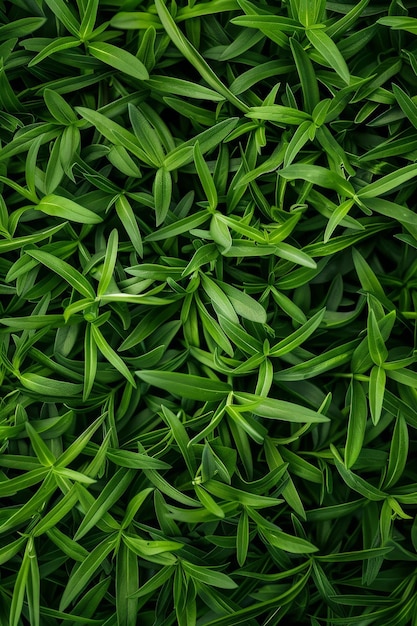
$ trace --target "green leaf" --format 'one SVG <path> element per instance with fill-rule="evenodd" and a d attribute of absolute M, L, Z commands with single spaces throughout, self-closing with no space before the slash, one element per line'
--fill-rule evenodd
<path fill-rule="evenodd" d="M 100 279 L 97 288 L 97 296 L 100 297 L 104 295 L 108 289 L 113 277 L 113 274 L 117 258 L 118 250 L 118 231 L 114 228 L 108 237 L 106 251 L 103 266 L 102 266 Z"/>
<path fill-rule="evenodd" d="M 87 40 L 93 32 L 96 20 L 99 7 L 99 0 L 88 0 L 82 19 L 79 31 L 80 37 L 83 40 Z"/>
<path fill-rule="evenodd" d="M 222 519 L 226 516 L 223 510 L 220 506 L 212 497 L 206 490 L 206 489 L 197 483 L 193 485 L 198 498 L 204 508 L 216 517 Z"/>
<path fill-rule="evenodd" d="M 63 97 L 58 93 L 50 89 L 45 89 L 43 92 L 45 103 L 53 117 L 60 123 L 66 125 L 77 123 L 77 118 L 73 110 Z"/>
<path fill-rule="evenodd" d="M 336 449 L 331 443 L 330 448 L 333 455 L 336 467 L 345 484 L 351 489 L 359 493 L 370 501 L 380 501 L 385 499 L 387 495 L 386 493 L 375 487 L 368 482 L 345 467 Z"/>
<path fill-rule="evenodd" d="M 131 483 L 133 478 L 134 472 L 128 469 L 120 468 L 107 483 L 105 487 L 101 492 L 99 496 L 87 511 L 83 519 L 74 536 L 75 542 L 84 536 L 95 526 L 96 522 L 102 518 L 104 512 L 106 512 L 119 500 Z"/>
<path fill-rule="evenodd" d="M 321 29 L 307 29 L 306 34 L 308 39 L 317 52 L 321 55 L 326 64 L 329 64 L 341 78 L 345 83 L 350 84 L 350 75 L 348 67 L 345 60 L 333 40 Z"/>
<path fill-rule="evenodd" d="M 269 356 L 274 357 L 279 357 L 292 351 L 310 337 L 320 325 L 326 312 L 326 309 L 321 309 L 299 328 L 288 336 L 270 348 L 269 352 Z"/>
<path fill-rule="evenodd" d="M 37 374 L 28 372 L 20 375 L 19 379 L 22 385 L 28 390 L 41 396 L 60 397 L 73 397 L 78 395 L 83 388 L 82 384 L 68 382 L 54 379 Z"/>
<path fill-rule="evenodd" d="M 91 329 L 92 337 L 102 355 L 107 359 L 112 366 L 124 376 L 133 387 L 136 387 L 136 383 L 134 378 L 126 364 L 121 358 L 113 349 L 97 326 L 92 322 Z"/>
<path fill-rule="evenodd" d="M 350 408 L 346 442 L 345 449 L 345 465 L 347 469 L 350 469 L 357 459 L 362 449 L 367 421 L 368 410 L 365 392 L 362 384 L 358 381 L 352 380 L 349 390 L 350 400 Z"/>
<path fill-rule="evenodd" d="M 97 224 L 101 222 L 102 218 L 94 212 L 67 198 L 53 194 L 51 194 L 44 197 L 35 208 L 35 209 L 48 215 L 84 224 Z"/>
<path fill-rule="evenodd" d="M 315 261 L 306 253 L 286 243 L 283 242 L 275 244 L 275 254 L 287 260 L 302 266 L 307 267 L 312 269 L 316 269 L 317 265 Z"/>
<path fill-rule="evenodd" d="M 227 337 L 244 352 L 251 355 L 263 354 L 263 347 L 260 341 L 246 332 L 240 324 L 234 322 L 220 314 L 219 315 L 219 322 Z"/>
<path fill-rule="evenodd" d="M 299 125 L 289 143 L 285 153 L 284 162 L 284 168 L 290 165 L 295 159 L 298 154 L 304 146 L 310 139 L 313 126 L 309 120 L 306 120 Z"/>
<path fill-rule="evenodd" d="M 189 441 L 190 441 L 185 428 L 179 418 L 179 416 L 174 414 L 170 409 L 163 405 L 162 406 L 162 411 L 164 419 L 167 423 L 184 458 L 189 472 L 192 477 L 196 474 L 197 466 L 196 460 L 193 447 L 189 445 Z"/>
<path fill-rule="evenodd" d="M 274 530 L 273 532 L 266 528 L 261 528 L 261 533 L 267 543 L 283 551 L 295 554 L 310 554 L 318 551 L 318 548 L 305 539 L 291 535 L 279 530 Z"/>
<path fill-rule="evenodd" d="M 413 227 L 417 227 L 417 216 L 413 211 L 397 203 L 394 203 L 382 198 L 367 198 L 365 202 L 367 208 L 380 214 L 406 225 Z"/>
<path fill-rule="evenodd" d="M 47 18 L 41 17 L 25 17 L 18 19 L 14 19 L 8 23 L 0 25 L 0 41 L 7 40 L 12 40 L 16 38 L 24 37 L 31 34 L 45 24 Z"/>
<path fill-rule="evenodd" d="M 198 140 L 202 155 L 218 146 L 232 131 L 236 127 L 239 118 L 233 117 L 221 121 L 210 128 L 203 131 L 191 139 L 181 143 L 182 144 L 168 153 L 164 161 L 164 167 L 170 171 L 177 169 L 193 161 L 193 147 Z"/>
<path fill-rule="evenodd" d="M 375 365 L 382 366 L 388 356 L 388 351 L 385 345 L 374 311 L 370 309 L 368 319 L 368 345 L 371 358 Z"/>
<path fill-rule="evenodd" d="M 135 537 L 124 535 L 123 540 L 125 543 L 134 553 L 143 558 L 151 557 L 157 555 L 167 552 L 169 553 L 181 549 L 184 545 L 179 542 L 167 540 L 162 540 L 150 541 Z"/>
<path fill-rule="evenodd" d="M 43 440 L 38 433 L 29 422 L 25 422 L 25 427 L 30 439 L 33 448 L 38 459 L 40 463 L 46 467 L 50 467 L 54 464 L 56 460 L 55 455 L 51 451 Z"/>
<path fill-rule="evenodd" d="M 386 378 L 386 373 L 384 367 L 374 366 L 371 370 L 369 380 L 369 405 L 373 424 L 376 426 L 380 420 L 385 390 Z"/>
<path fill-rule="evenodd" d="M 216 209 L 218 200 L 216 188 L 208 167 L 203 157 L 198 140 L 194 145 L 193 152 L 193 156 L 198 176 L 209 204 L 210 210 L 214 211 Z"/>
<path fill-rule="evenodd" d="M 395 30 L 405 30 L 405 31 L 413 34 L 417 34 L 417 19 L 412 17 L 396 16 L 390 16 L 388 17 L 379 18 L 377 21 L 380 25 L 388 26 Z"/>
<path fill-rule="evenodd" d="M 129 116 L 133 130 L 142 148 L 157 168 L 162 166 L 165 156 L 158 134 L 141 110 L 130 103 L 128 104 Z"/>
<path fill-rule="evenodd" d="M 274 419 L 292 422 L 308 423 L 327 422 L 329 418 L 303 406 L 297 405 L 290 402 L 272 398 L 262 398 L 253 394 L 245 392 L 234 392 L 234 398 L 244 407 L 249 411 L 255 414 L 268 419 Z"/>
<path fill-rule="evenodd" d="M 330 238 L 337 227 L 343 220 L 349 212 L 354 204 L 354 200 L 346 200 L 339 205 L 332 213 L 323 236 L 323 241 L 326 243 Z"/>
<path fill-rule="evenodd" d="M 164 240 L 170 237 L 175 237 L 183 233 L 187 232 L 200 226 L 209 219 L 210 215 L 207 211 L 201 211 L 176 221 L 170 225 L 162 227 L 146 236 L 144 240 L 145 242 L 158 241 Z"/>
<path fill-rule="evenodd" d="M 355 193 L 351 184 L 339 174 L 320 166 L 305 164 L 292 164 L 279 171 L 280 176 L 287 180 L 301 179 L 335 191 L 345 196 L 353 197 Z"/>
<path fill-rule="evenodd" d="M 14 557 L 17 553 L 21 551 L 21 549 L 25 544 L 28 538 L 24 537 L 20 537 L 14 541 L 8 543 L 7 545 L 0 548 L 0 564 L 4 564 Z"/>
<path fill-rule="evenodd" d="M 248 319 L 254 322 L 264 324 L 267 320 L 267 315 L 265 310 L 261 304 L 256 300 L 243 291 L 240 290 L 226 283 L 219 281 L 216 282 L 222 289 L 231 303 L 237 314 L 246 319 Z"/>
<path fill-rule="evenodd" d="M 238 323 L 238 318 L 235 309 L 230 300 L 217 283 L 207 276 L 201 273 L 201 282 L 204 290 L 211 301 L 216 311 L 234 323 Z"/>
<path fill-rule="evenodd" d="M 126 50 L 105 42 L 97 42 L 93 43 L 89 43 L 88 48 L 89 52 L 96 58 L 106 64 L 130 76 L 139 80 L 147 80 L 149 76 L 147 69 L 139 59 Z"/>
<path fill-rule="evenodd" d="M 96 546 L 88 555 L 79 566 L 74 566 L 62 595 L 59 607 L 59 611 L 64 611 L 71 603 L 83 590 L 86 587 L 106 558 L 116 546 L 117 538 L 113 537 L 107 537 Z"/>
<path fill-rule="evenodd" d="M 88 399 L 93 387 L 96 375 L 98 362 L 97 357 L 97 347 L 92 334 L 91 324 L 87 324 L 85 331 L 84 342 L 84 354 L 85 358 L 84 363 L 83 398 L 84 401 Z"/>
<path fill-rule="evenodd" d="M 9 623 L 10 626 L 18 626 L 21 620 L 20 619 L 23 606 L 24 597 L 27 586 L 30 573 L 30 558 L 27 547 L 26 548 L 16 579 L 10 608 Z"/>
<path fill-rule="evenodd" d="M 210 569 L 207 567 L 196 565 L 184 560 L 181 561 L 181 566 L 186 573 L 193 579 L 204 584 L 225 589 L 233 589 L 237 588 L 237 585 L 230 577 L 223 573 L 215 570 Z"/>
<path fill-rule="evenodd" d="M 77 20 L 74 16 L 72 12 L 63 0 L 45 0 L 45 2 L 52 12 L 68 31 L 72 34 L 77 37 L 79 36 L 80 26 Z"/>
<path fill-rule="evenodd" d="M 109 448 L 106 452 L 106 457 L 116 465 L 122 467 L 134 469 L 170 469 L 171 466 L 165 462 L 156 458 L 143 454 L 127 450 Z"/>
<path fill-rule="evenodd" d="M 46 476 L 48 472 L 48 469 L 44 467 L 38 466 L 39 467 L 14 478 L 0 481 L 0 494 L 3 498 L 14 494 L 42 481 Z"/>
<path fill-rule="evenodd" d="M 272 105 L 268 105 L 253 107 L 245 115 L 250 118 L 270 121 L 282 124 L 298 125 L 305 121 L 311 121 L 311 117 L 308 113 L 289 107 L 274 104 Z"/>
<path fill-rule="evenodd" d="M 103 114 L 91 109 L 84 107 L 75 107 L 75 110 L 86 120 L 91 124 L 105 137 L 111 142 L 116 145 L 121 145 L 145 163 L 152 166 L 146 154 L 140 146 L 135 135 Z"/>
<path fill-rule="evenodd" d="M 247 557 L 250 537 L 249 532 L 249 519 L 246 510 L 243 510 L 239 518 L 237 531 L 236 542 L 236 556 L 239 566 L 242 568 L 245 563 Z"/>
<path fill-rule="evenodd" d="M 414 127 L 417 128 L 417 106 L 413 100 L 398 86 L 393 83 L 392 88 L 393 92 L 400 107 Z"/>
<path fill-rule="evenodd" d="M 86 298 L 95 299 L 95 294 L 93 288 L 86 278 L 76 269 L 66 262 L 43 250 L 26 250 L 26 253 L 59 275 L 65 280 L 77 291 Z"/>
<path fill-rule="evenodd" d="M 116 557 L 116 606 L 117 616 L 119 624 L 125 624 L 125 626 L 135 626 L 137 622 L 138 604 L 138 600 L 132 595 L 136 592 L 139 585 L 139 577 L 138 560 L 136 554 L 127 546 L 125 542 L 121 542 Z"/>
<path fill-rule="evenodd" d="M 172 192 L 172 178 L 170 173 L 166 167 L 162 167 L 157 170 L 154 181 L 153 190 L 155 206 L 156 222 L 156 226 L 160 226 L 164 222 L 170 208 Z"/>
<path fill-rule="evenodd" d="M 402 185 L 409 180 L 413 178 L 417 175 L 417 165 L 413 164 L 396 170 L 380 179 L 361 188 L 357 193 L 358 198 L 375 198 L 391 191 Z"/>
<path fill-rule="evenodd" d="M 78 502 L 78 496 L 75 484 L 59 501 L 54 507 L 47 512 L 37 524 L 33 532 L 34 537 L 40 536 L 56 526 L 62 519 L 72 511 Z"/>
<path fill-rule="evenodd" d="M 155 75 L 146 82 L 147 86 L 161 93 L 205 100 L 220 102 L 224 100 L 224 97 L 215 91 L 197 83 L 171 76 Z"/>
<path fill-rule="evenodd" d="M 148 384 L 161 388 L 170 393 L 186 398 L 211 402 L 218 401 L 224 397 L 231 391 L 231 387 L 226 383 L 220 381 L 193 375 L 167 371 L 147 370 L 135 371 L 139 378 Z"/>
<path fill-rule="evenodd" d="M 187 39 L 180 30 L 162 0 L 155 0 L 155 5 L 160 19 L 168 35 L 181 54 L 185 58 L 192 64 L 209 86 L 239 109 L 245 111 L 248 107 L 242 102 L 225 86 L 192 44 Z"/>
<path fill-rule="evenodd" d="M 408 460 L 409 441 L 408 428 L 405 418 L 400 414 L 397 418 L 395 425 L 390 448 L 387 471 L 384 482 L 384 489 L 389 489 L 395 484 L 396 484 L 403 474 Z"/>
<path fill-rule="evenodd" d="M 151 594 L 165 584 L 172 576 L 177 569 L 171 565 L 166 565 L 158 572 L 151 578 L 146 581 L 133 595 L 139 598 Z"/>

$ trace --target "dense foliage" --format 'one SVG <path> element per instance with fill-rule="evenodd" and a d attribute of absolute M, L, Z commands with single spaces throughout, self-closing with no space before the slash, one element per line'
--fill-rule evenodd
<path fill-rule="evenodd" d="M 408 1 L 220 0 L 0 0 L 0 374 L 2 385 L 0 412 L 0 625 L 215 626 L 298 624 L 416 625 L 417 469 L 412 461 L 416 452 L 417 142 L 417 3 Z"/>

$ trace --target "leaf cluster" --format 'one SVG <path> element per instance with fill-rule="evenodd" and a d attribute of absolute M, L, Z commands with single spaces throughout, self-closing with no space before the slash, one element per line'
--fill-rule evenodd
<path fill-rule="evenodd" d="M 274 626 L 280 623 L 403 626 L 416 623 L 417 473 L 412 461 L 416 451 L 417 189 L 417 24 L 414 2 L 360 2 L 212 0 L 26 0 L 0 1 L 0 498 L 0 624 L 130 626 Z"/>

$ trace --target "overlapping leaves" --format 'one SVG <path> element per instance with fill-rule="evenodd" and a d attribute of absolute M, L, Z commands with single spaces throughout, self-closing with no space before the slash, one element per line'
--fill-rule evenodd
<path fill-rule="evenodd" d="M 415 514 L 417 480 L 413 466 L 415 417 L 416 227 L 416 21 L 406 3 L 338 3 L 298 0 L 264 4 L 232 0 L 205 2 L 115 2 L 0 2 L 0 283 L 1 405 L 0 494 L 5 501 L 0 516 L 0 621 L 11 624 L 135 624 L 192 626 L 265 623 L 408 624 L 415 613 L 415 583 L 412 565 L 417 544 Z"/>

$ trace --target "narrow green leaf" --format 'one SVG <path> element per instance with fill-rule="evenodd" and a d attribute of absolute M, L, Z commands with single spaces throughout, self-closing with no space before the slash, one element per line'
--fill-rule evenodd
<path fill-rule="evenodd" d="M 151 578 L 146 581 L 133 595 L 139 598 L 153 593 L 167 582 L 172 576 L 177 569 L 171 565 L 166 565 L 158 572 Z"/>
<path fill-rule="evenodd" d="M 77 47 L 81 45 L 80 39 L 76 36 L 69 36 L 67 37 L 62 37 L 52 40 L 49 44 L 45 46 L 43 50 L 30 60 L 27 67 L 32 67 L 38 64 L 46 58 L 57 52 Z"/>
<path fill-rule="evenodd" d="M 157 132 L 155 130 L 142 111 L 137 107 L 130 103 L 128 104 L 129 116 L 133 130 L 142 148 L 149 158 L 155 165 L 158 168 L 162 166 L 165 156 L 163 148 Z"/>
<path fill-rule="evenodd" d="M 386 373 L 384 367 L 374 366 L 371 370 L 369 380 L 369 405 L 373 424 L 376 426 L 380 420 L 385 390 L 386 378 Z"/>
<path fill-rule="evenodd" d="M 267 320 L 267 315 L 265 309 L 260 303 L 245 292 L 238 289 L 222 281 L 216 281 L 217 283 L 222 289 L 230 301 L 237 314 L 246 319 L 248 319 L 254 322 L 264 324 Z"/>
<path fill-rule="evenodd" d="M 126 364 L 121 358 L 113 349 L 109 344 L 104 336 L 97 326 L 93 324 L 91 324 L 92 337 L 96 344 L 98 349 L 114 368 L 124 376 L 133 387 L 136 387 L 136 383 L 134 378 Z"/>
<path fill-rule="evenodd" d="M 82 19 L 79 31 L 80 37 L 83 40 L 87 40 L 92 33 L 94 29 L 95 24 L 99 7 L 99 0 L 88 0 Z"/>
<path fill-rule="evenodd" d="M 47 252 L 40 250 L 26 250 L 26 253 L 59 275 L 65 280 L 77 291 L 86 298 L 95 299 L 95 294 L 91 285 L 85 277 L 77 270 L 68 263 Z"/>
<path fill-rule="evenodd" d="M 155 177 L 153 188 L 154 200 L 155 204 L 156 226 L 160 226 L 164 222 L 170 208 L 172 192 L 172 178 L 170 173 L 166 167 L 162 167 L 157 170 Z"/>
<path fill-rule="evenodd" d="M 301 179 L 335 191 L 345 196 L 352 197 L 354 196 L 355 192 L 351 184 L 339 174 L 320 166 L 305 164 L 292 164 L 279 171 L 280 176 L 288 180 Z"/>
<path fill-rule="evenodd" d="M 269 121 L 283 124 L 298 125 L 305 121 L 311 121 L 311 116 L 307 113 L 294 108 L 274 104 L 272 105 L 268 105 L 253 107 L 245 115 L 250 118 Z"/>
<path fill-rule="evenodd" d="M 77 123 L 77 118 L 72 108 L 60 94 L 50 89 L 46 88 L 43 92 L 45 103 L 51 113 L 59 123 L 66 125 Z"/>
<path fill-rule="evenodd" d="M 203 157 L 198 140 L 194 145 L 193 152 L 194 161 L 200 181 L 209 204 L 210 209 L 213 211 L 216 209 L 218 201 L 216 188 L 208 167 Z"/>
<path fill-rule="evenodd" d="M 97 224 L 101 222 L 102 218 L 94 212 L 67 198 L 53 194 L 51 194 L 44 197 L 35 208 L 37 210 L 49 215 L 76 222 L 86 224 Z"/>
<path fill-rule="evenodd" d="M 162 0 L 155 0 L 155 5 L 160 19 L 167 33 L 174 44 L 185 58 L 192 64 L 209 86 L 239 109 L 243 111 L 247 110 L 247 106 L 241 101 L 225 86 L 196 49 L 186 38 L 178 27 L 165 4 Z"/>
<path fill-rule="evenodd" d="M 292 422 L 304 422 L 308 423 L 325 422 L 329 421 L 329 418 L 305 407 L 290 402 L 272 398 L 263 398 L 247 392 L 234 392 L 234 397 L 243 407 L 247 407 L 247 410 L 255 414 L 268 419 L 274 419 Z"/>
<path fill-rule="evenodd" d="M 187 561 L 183 560 L 181 562 L 181 566 L 188 575 L 193 579 L 197 580 L 197 581 L 211 586 L 220 587 L 224 589 L 233 589 L 237 588 L 237 585 L 230 577 L 223 573 L 215 570 L 210 569 L 207 567 L 195 565 Z"/>
<path fill-rule="evenodd" d="M 64 26 L 65 28 L 75 36 L 79 36 L 79 32 L 80 26 L 77 20 L 67 5 L 63 0 L 45 0 L 45 2 L 50 9 L 57 18 Z"/>
<path fill-rule="evenodd" d="M 374 364 L 381 367 L 389 355 L 377 321 L 374 311 L 370 309 L 368 319 L 368 341 L 369 353 Z"/>
<path fill-rule="evenodd" d="M 97 42 L 93 43 L 89 43 L 88 48 L 89 52 L 96 58 L 108 65 L 126 74 L 139 80 L 147 80 L 149 76 L 147 69 L 139 59 L 126 50 L 105 42 Z"/>
<path fill-rule="evenodd" d="M 164 405 L 162 405 L 162 411 L 164 419 L 167 423 L 172 432 L 176 442 L 182 453 L 191 477 L 195 476 L 197 468 L 197 464 L 193 447 L 189 445 L 189 438 L 185 428 L 178 416 L 174 414 L 171 410 Z"/>
<path fill-rule="evenodd" d="M 116 558 L 116 608 L 118 624 L 128 626 L 136 626 L 137 622 L 138 606 L 138 599 L 134 597 L 139 585 L 139 572 L 137 555 L 122 541 L 119 547 Z"/>
<path fill-rule="evenodd" d="M 46 467 L 50 467 L 54 464 L 56 460 L 55 456 L 48 447 L 36 430 L 35 430 L 28 420 L 25 424 L 25 427 L 30 439 L 33 448 L 38 459 L 40 463 Z"/>
<path fill-rule="evenodd" d="M 211 402 L 220 400 L 228 394 L 231 390 L 230 385 L 220 381 L 193 375 L 167 371 L 147 370 L 135 371 L 138 377 L 146 383 L 163 389 L 175 395 L 186 398 Z"/>
<path fill-rule="evenodd" d="M 358 198 L 375 198 L 391 191 L 402 185 L 417 175 L 417 165 L 411 164 L 395 171 L 381 178 L 380 179 L 361 188 L 357 193 Z"/>
<path fill-rule="evenodd" d="M 275 244 L 275 254 L 287 260 L 302 266 L 307 267 L 312 269 L 316 269 L 317 265 L 316 263 L 309 255 L 293 246 L 284 242 Z"/>
<path fill-rule="evenodd" d="M 59 610 L 64 611 L 71 603 L 83 590 L 86 587 L 106 558 L 115 547 L 117 538 L 113 537 L 107 537 L 96 546 L 88 555 L 79 566 L 76 565 L 69 576 L 67 584 L 63 592 L 60 603 Z"/>
<path fill-rule="evenodd" d="M 197 483 L 195 483 L 194 488 L 197 496 L 199 500 L 205 509 L 218 518 L 222 519 L 226 516 L 223 510 L 220 506 L 206 490 L 205 488 Z"/>
<path fill-rule="evenodd" d="M 300 345 L 310 337 L 320 325 L 326 312 L 326 309 L 321 309 L 299 328 L 288 336 L 270 348 L 269 352 L 269 356 L 274 357 L 278 357 L 290 352 Z"/>
<path fill-rule="evenodd" d="M 368 482 L 345 467 L 336 449 L 331 443 L 330 448 L 334 457 L 336 467 L 345 484 L 351 489 L 359 493 L 370 501 L 381 501 L 385 499 L 387 495 L 386 493 L 375 487 Z"/>
<path fill-rule="evenodd" d="M 326 64 L 329 64 L 342 79 L 345 83 L 349 84 L 350 80 L 350 75 L 348 67 L 341 53 L 333 41 L 323 30 L 317 29 L 307 29 L 306 32 L 307 37 L 313 46 L 322 57 Z"/>
<path fill-rule="evenodd" d="M 265 537 L 266 543 L 278 548 L 283 551 L 295 554 L 310 554 L 318 551 L 318 548 L 305 539 L 294 536 L 279 530 L 271 531 L 266 528 L 261 528 L 261 534 Z"/>
<path fill-rule="evenodd" d="M 237 531 L 236 542 L 236 550 L 237 560 L 240 567 L 244 565 L 247 557 L 250 537 L 249 532 L 249 519 L 246 510 L 242 510 L 242 512 L 239 518 Z"/>
<path fill-rule="evenodd" d="M 18 626 L 21 621 L 21 614 L 23 606 L 24 597 L 28 581 L 30 570 L 30 559 L 27 547 L 26 548 L 22 562 L 17 575 L 10 607 L 9 622 L 9 626 Z"/>
<path fill-rule="evenodd" d="M 58 397 L 73 397 L 78 395 L 83 388 L 82 384 L 68 382 L 51 378 L 34 373 L 28 372 L 20 375 L 19 379 L 23 386 L 28 390 L 43 397 L 43 396 L 60 398 Z"/>
<path fill-rule="evenodd" d="M 97 296 L 100 297 L 104 295 L 108 289 L 108 288 L 113 277 L 113 274 L 117 258 L 118 250 L 118 231 L 114 228 L 108 237 L 105 256 L 101 271 L 101 276 L 97 288 Z"/>
<path fill-rule="evenodd" d="M 108 511 L 119 499 L 124 493 L 131 483 L 134 475 L 134 471 L 123 468 L 119 468 L 112 477 L 101 492 L 99 496 L 87 511 L 83 519 L 74 536 L 74 540 L 77 541 L 87 534 L 95 525 L 97 521 L 101 519 L 103 513 Z"/>
<path fill-rule="evenodd" d="M 395 425 L 390 448 L 387 471 L 384 482 L 384 489 L 389 489 L 398 482 L 404 472 L 408 459 L 409 439 L 407 423 L 404 417 L 400 414 L 397 418 Z"/>
<path fill-rule="evenodd" d="M 350 399 L 350 409 L 345 450 L 345 465 L 347 469 L 350 469 L 357 459 L 362 449 L 367 421 L 368 410 L 365 392 L 362 384 L 358 381 L 352 380 L 349 391 Z"/>

